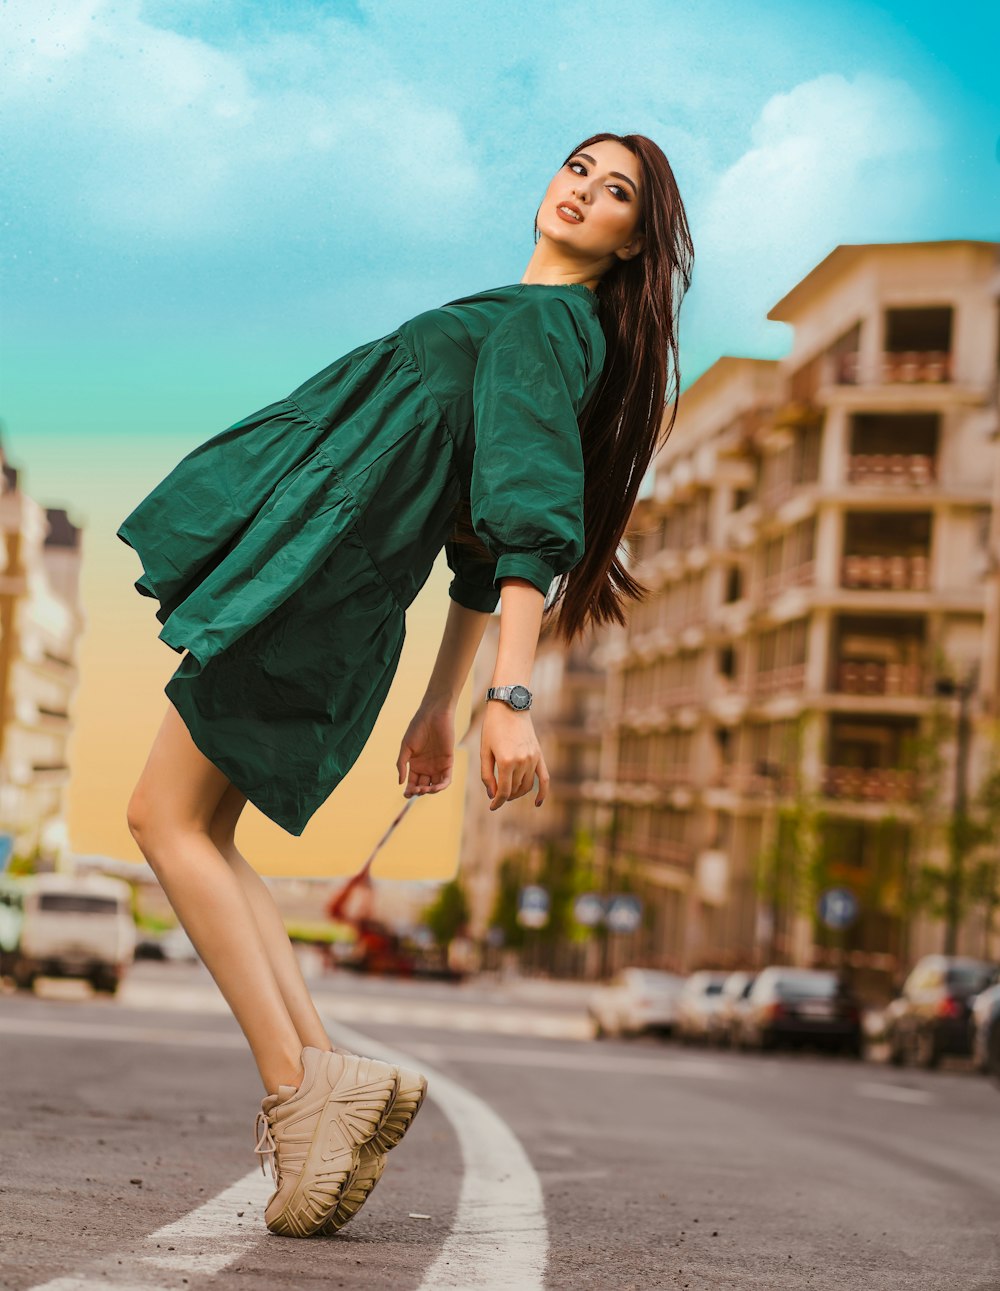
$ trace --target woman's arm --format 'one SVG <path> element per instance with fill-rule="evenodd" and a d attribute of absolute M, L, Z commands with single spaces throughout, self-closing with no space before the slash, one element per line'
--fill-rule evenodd
<path fill-rule="evenodd" d="M 479 648 L 490 613 L 470 609 L 451 598 L 444 633 L 423 699 L 403 738 L 397 762 L 399 783 L 408 778 L 404 796 L 438 792 L 450 785 L 454 758 L 454 719 L 457 702 Z M 498 701 L 486 705 L 481 742 L 481 774 L 494 810 L 504 802 L 530 792 L 537 769 L 540 787 L 536 805 L 540 805 L 547 793 L 549 778 L 528 711 L 517 711 Z M 511 576 L 501 579 L 501 620 L 498 647 L 491 685 L 529 684 L 541 625 L 544 596 L 529 580 Z"/>
<path fill-rule="evenodd" d="M 423 697 L 402 739 L 396 765 L 399 784 L 405 781 L 404 798 L 440 792 L 450 785 L 454 763 L 455 713 L 457 702 L 470 670 L 491 612 L 473 609 L 450 597 L 448 615 L 436 660 Z"/>
<path fill-rule="evenodd" d="M 540 806 L 548 791 L 549 776 L 534 730 L 529 710 L 516 711 L 500 700 L 486 704 L 481 743 L 481 776 L 491 800 L 490 810 L 530 792 L 537 772 L 540 784 L 535 806 Z M 494 686 L 519 684 L 529 686 L 541 625 L 545 596 L 530 580 L 511 576 L 501 578 L 501 619 L 497 657 L 490 685 Z"/>
<path fill-rule="evenodd" d="M 490 613 L 471 609 L 451 598 L 445 627 L 434 665 L 420 707 L 454 710 L 483 637 Z"/>

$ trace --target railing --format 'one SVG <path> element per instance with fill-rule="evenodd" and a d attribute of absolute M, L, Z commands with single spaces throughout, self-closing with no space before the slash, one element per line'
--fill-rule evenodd
<path fill-rule="evenodd" d="M 647 716 L 651 709 L 658 710 L 689 705 L 699 701 L 699 687 L 691 686 L 666 688 L 659 690 L 655 694 L 633 696 L 624 699 L 617 713 L 619 720 L 631 720 L 637 716 Z"/>
<path fill-rule="evenodd" d="M 810 585 L 814 582 L 815 564 L 814 560 L 808 560 L 792 567 L 764 577 L 761 585 L 764 596 L 768 598 L 787 588 Z"/>
<path fill-rule="evenodd" d="M 842 661 L 837 669 L 836 690 L 840 693 L 854 695 L 900 696 L 916 696 L 923 693 L 923 671 L 919 665 L 877 661 Z"/>
<path fill-rule="evenodd" d="M 953 355 L 947 351 L 935 350 L 913 351 L 883 352 L 877 356 L 874 373 L 870 373 L 863 368 L 857 350 L 830 356 L 827 374 L 835 384 L 891 384 L 946 383 L 953 381 Z"/>
<path fill-rule="evenodd" d="M 754 680 L 754 693 L 758 696 L 771 695 L 781 691 L 800 692 L 805 686 L 805 663 L 798 663 L 759 672 Z"/>
<path fill-rule="evenodd" d="M 723 787 L 746 796 L 768 798 L 794 792 L 797 768 L 793 767 L 781 768 L 777 779 L 759 774 L 751 763 L 736 762 L 724 764 L 714 779 L 714 786 Z"/>
<path fill-rule="evenodd" d="M 847 588 L 924 591 L 929 589 L 929 558 L 925 555 L 848 555 L 843 558 L 841 570 L 842 587 Z"/>
<path fill-rule="evenodd" d="M 694 772 L 690 763 L 669 764 L 651 768 L 648 764 L 630 761 L 623 761 L 618 764 L 618 780 L 623 783 L 668 786 L 689 783 L 694 779 Z"/>
<path fill-rule="evenodd" d="M 853 454 L 848 459 L 848 482 L 854 484 L 904 488 L 920 487 L 934 482 L 936 474 L 934 457 L 927 454 L 912 454 L 895 453 L 891 454 Z"/>
<path fill-rule="evenodd" d="M 654 861 L 687 866 L 693 865 L 696 849 L 690 844 L 665 839 L 661 840 L 648 839 L 634 840 L 623 836 L 620 846 L 623 851 L 632 851 Z"/>
<path fill-rule="evenodd" d="M 917 789 L 916 772 L 892 768 L 866 769 L 835 765 L 823 767 L 823 794 L 830 798 L 860 801 L 910 801 L 915 797 Z"/>

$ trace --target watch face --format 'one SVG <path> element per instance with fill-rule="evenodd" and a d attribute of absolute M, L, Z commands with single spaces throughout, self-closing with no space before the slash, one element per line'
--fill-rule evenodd
<path fill-rule="evenodd" d="M 530 695 L 528 690 L 524 686 L 516 685 L 510 690 L 510 700 L 513 707 L 521 709 L 528 708 L 530 701 Z"/>

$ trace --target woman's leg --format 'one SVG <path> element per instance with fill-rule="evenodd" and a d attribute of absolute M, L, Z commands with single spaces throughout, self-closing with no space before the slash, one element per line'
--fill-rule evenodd
<path fill-rule="evenodd" d="M 268 886 L 238 850 L 234 838 L 236 825 L 247 799 L 237 787 L 231 784 L 223 794 L 209 827 L 210 836 L 239 882 L 256 921 L 273 974 L 302 1046 L 308 1045 L 324 1050 L 333 1049 L 302 974 L 298 959 L 284 926 L 282 917 Z"/>
<path fill-rule="evenodd" d="M 170 704 L 128 805 L 128 826 L 161 884 L 180 921 L 233 1012 L 250 1045 L 267 1092 L 277 1092 L 279 1084 L 298 1084 L 302 1080 L 301 1042 L 280 991 L 260 930 L 242 885 L 210 836 L 209 827 L 220 800 L 231 782 L 197 747 L 176 709 Z"/>

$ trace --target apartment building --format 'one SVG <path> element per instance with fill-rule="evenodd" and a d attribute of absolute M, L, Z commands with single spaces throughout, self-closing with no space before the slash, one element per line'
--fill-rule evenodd
<path fill-rule="evenodd" d="M 613 823 L 611 866 L 627 864 L 640 874 L 650 914 L 645 930 L 620 946 L 622 955 L 689 969 L 700 964 L 754 964 L 775 956 L 805 963 L 844 956 L 857 967 L 890 974 L 915 953 L 941 948 L 941 922 L 908 905 L 914 865 L 927 852 L 925 786 L 914 761 L 945 682 L 961 683 L 978 661 L 970 771 L 973 781 L 985 766 L 993 732 L 986 718 L 996 691 L 996 575 L 989 542 L 999 532 L 991 508 L 997 484 L 998 269 L 1000 243 L 947 242 L 837 247 L 768 312 L 794 329 L 791 353 L 777 362 L 723 357 L 683 393 L 676 423 L 632 519 L 635 574 L 653 590 L 601 652 L 608 675 L 602 777 L 588 792 Z M 818 892 L 832 886 L 849 888 L 860 902 L 859 918 L 843 934 L 828 934 L 813 917 Z M 986 932 L 968 926 L 961 947 L 982 954 Z M 950 793 L 955 748 L 949 747 L 937 795 Z"/>
<path fill-rule="evenodd" d="M 24 492 L 19 483 L 19 471 L 8 462 L 0 446 L 0 801 L 0 832 L 12 834 L 15 853 L 31 854 L 37 847 L 45 860 L 58 860 L 68 847 L 66 825 L 72 707 L 79 680 L 77 648 L 85 620 L 80 600 L 81 531 L 61 508 L 46 508 Z"/>
<path fill-rule="evenodd" d="M 598 837 L 602 888 L 613 892 L 624 875 L 645 899 L 642 929 L 613 939 L 610 963 L 643 962 L 684 970 L 706 965 L 844 961 L 886 976 L 920 953 L 942 947 L 941 917 L 914 902 L 914 876 L 919 866 L 947 864 L 928 821 L 946 814 L 956 774 L 955 685 L 971 684 L 972 739 L 967 765 L 970 788 L 988 768 L 1000 706 L 1000 486 L 997 384 L 1000 349 L 1000 243 L 960 241 L 837 247 L 768 313 L 793 328 L 791 351 L 780 361 L 724 356 L 684 392 L 673 432 L 652 466 L 629 527 L 633 571 L 651 590 L 622 627 L 607 627 L 569 654 L 543 637 L 536 662 L 536 724 L 553 776 L 552 815 L 540 823 L 527 799 L 490 814 L 478 775 L 479 714 L 467 739 L 469 771 L 461 864 L 478 936 L 487 928 L 501 859 L 516 851 L 536 858 L 545 837 L 584 828 Z M 830 887 L 846 887 L 858 898 L 859 918 L 842 933 L 827 930 L 816 919 L 816 897 Z M 960 949 L 1000 955 L 997 939 L 972 916 L 961 930 Z M 499 622 L 492 620 L 475 666 L 474 695 L 489 685 Z M 943 715 L 945 733 L 936 779 L 924 775 L 928 735 Z"/>

